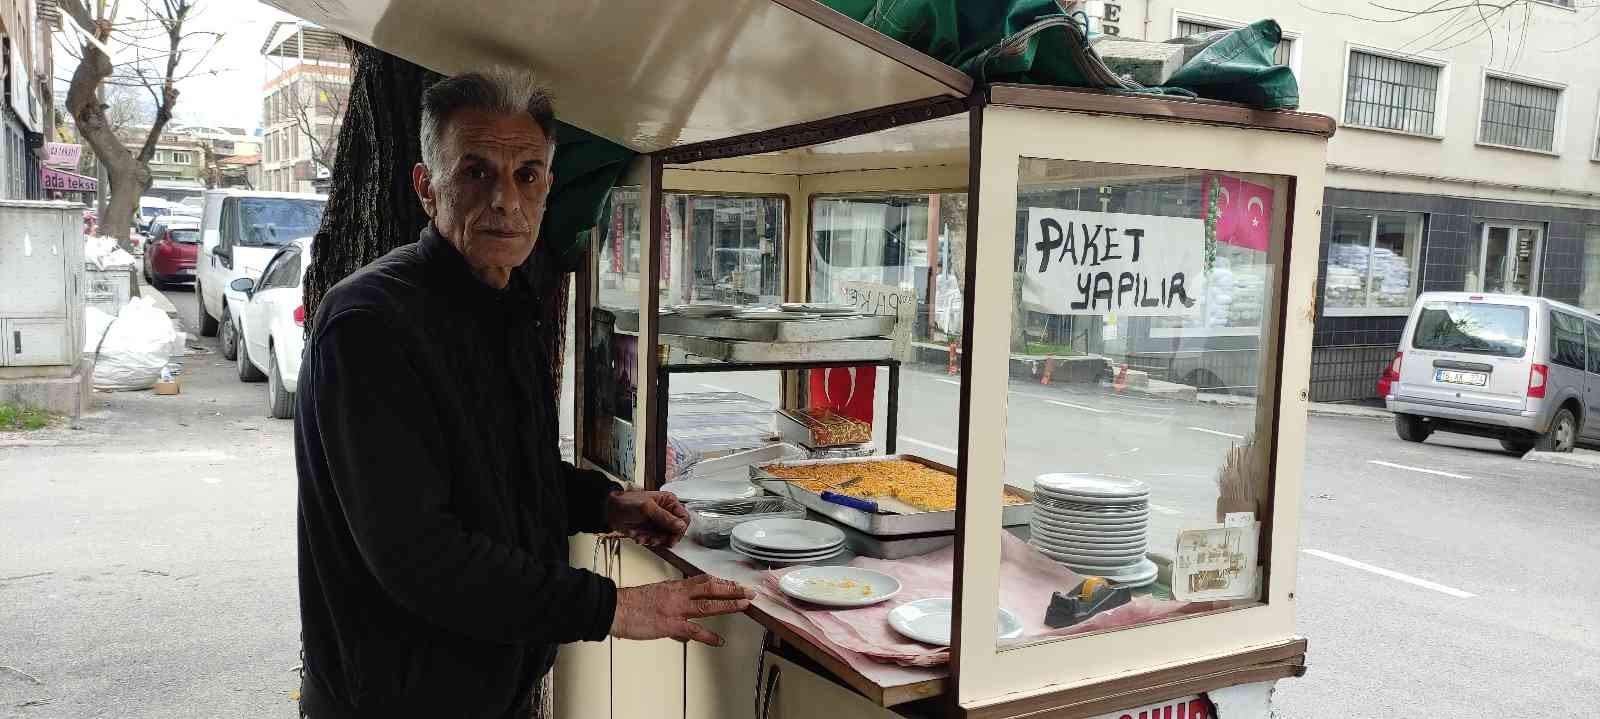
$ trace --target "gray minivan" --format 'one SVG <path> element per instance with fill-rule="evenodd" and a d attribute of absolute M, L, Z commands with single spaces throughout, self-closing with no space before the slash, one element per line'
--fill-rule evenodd
<path fill-rule="evenodd" d="M 1435 430 L 1499 439 L 1505 450 L 1521 454 L 1535 447 L 1547 451 L 1571 451 L 1578 442 L 1600 442 L 1600 420 L 1589 421 L 1590 416 L 1600 412 L 1600 316 L 1566 304 L 1542 298 L 1484 293 L 1433 292 L 1421 294 L 1411 312 L 1397 353 L 1378 384 L 1395 419 L 1396 433 L 1406 441 L 1422 442 Z"/>

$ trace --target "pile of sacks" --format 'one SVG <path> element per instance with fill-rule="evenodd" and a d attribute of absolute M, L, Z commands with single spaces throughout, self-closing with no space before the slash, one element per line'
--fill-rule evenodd
<path fill-rule="evenodd" d="M 93 265 L 96 269 L 101 270 L 125 268 L 132 268 L 137 264 L 137 260 L 130 254 L 119 247 L 116 239 L 107 237 L 91 236 L 84 236 L 84 254 L 86 263 Z"/>
<path fill-rule="evenodd" d="M 163 367 L 167 365 L 174 345 L 182 336 L 174 327 L 171 319 L 147 297 L 135 297 L 115 317 L 93 307 L 85 307 L 85 340 L 84 351 L 95 355 L 93 381 L 95 389 L 115 391 L 148 389 L 160 380 Z"/>

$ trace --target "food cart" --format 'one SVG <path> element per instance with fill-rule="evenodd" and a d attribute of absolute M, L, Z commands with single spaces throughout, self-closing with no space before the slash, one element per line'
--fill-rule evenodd
<path fill-rule="evenodd" d="M 618 186 L 574 283 L 577 460 L 647 489 L 735 474 L 738 497 L 758 493 L 845 538 L 825 547 L 727 546 L 699 534 L 671 549 L 648 549 L 602 537 L 575 542 L 572 559 L 628 586 L 707 572 L 760 588 L 745 614 L 705 620 L 727 646 L 621 641 L 565 646 L 555 672 L 558 717 L 852 716 L 1265 717 L 1273 681 L 1304 673 L 1306 641 L 1294 633 L 1294 588 L 1320 205 L 1330 118 L 1213 101 L 974 81 L 811 0 L 572 4 L 476 0 L 469 11 L 421 2 L 279 3 L 332 29 L 446 73 L 493 61 L 528 63 L 553 83 L 562 119 L 641 153 Z M 766 268 L 800 319 L 720 307 L 682 287 L 698 249 L 694 227 L 719 222 L 710 199 L 738 207 L 771 242 Z M 1216 400 L 1137 369 L 1132 348 L 1163 340 L 1195 346 L 1217 337 L 1251 337 L 1248 391 Z M 900 595 L 853 609 L 809 603 L 783 590 L 783 570 L 811 566 L 870 568 L 895 578 Z M 1063 346 L 1030 355 L 1027 327 L 1069 327 Z M 845 434 L 867 427 L 844 451 L 818 439 L 827 424 Z M 811 441 L 775 443 L 773 416 Z M 847 398 L 832 397 L 837 372 L 848 373 Z M 848 581 L 821 588 L 884 591 Z M 875 504 L 824 501 L 824 491 Z"/>

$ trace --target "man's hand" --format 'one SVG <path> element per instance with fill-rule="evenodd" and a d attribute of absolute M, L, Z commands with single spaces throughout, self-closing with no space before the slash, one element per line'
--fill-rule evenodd
<path fill-rule="evenodd" d="M 657 491 L 635 491 L 614 492 L 607 497 L 606 514 L 606 525 L 614 531 L 622 533 L 644 546 L 673 546 L 683 537 L 688 527 L 690 519 L 687 511 L 672 493 Z"/>
<path fill-rule="evenodd" d="M 616 607 L 610 635 L 617 638 L 642 640 L 668 638 L 680 641 L 695 640 L 714 647 L 724 643 L 720 636 L 689 620 L 739 612 L 747 608 L 754 597 L 753 591 L 730 581 L 703 575 L 688 579 L 662 582 L 617 590 Z"/>

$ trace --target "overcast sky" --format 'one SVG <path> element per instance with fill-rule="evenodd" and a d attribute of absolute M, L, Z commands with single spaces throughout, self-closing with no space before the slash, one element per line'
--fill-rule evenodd
<path fill-rule="evenodd" d="M 267 63 L 258 52 L 273 22 L 295 19 L 290 15 L 252 0 L 198 0 L 198 15 L 192 21 L 194 31 L 223 32 L 223 38 L 207 58 L 203 69 L 215 73 L 194 75 L 179 84 L 180 97 L 175 113 L 179 122 L 189 125 L 221 125 L 254 129 L 260 124 L 262 86 L 266 78 Z M 67 79 L 72 75 L 76 61 L 58 42 L 56 54 L 57 95 L 64 100 Z M 59 41 L 72 42 L 65 36 L 57 36 Z"/>

